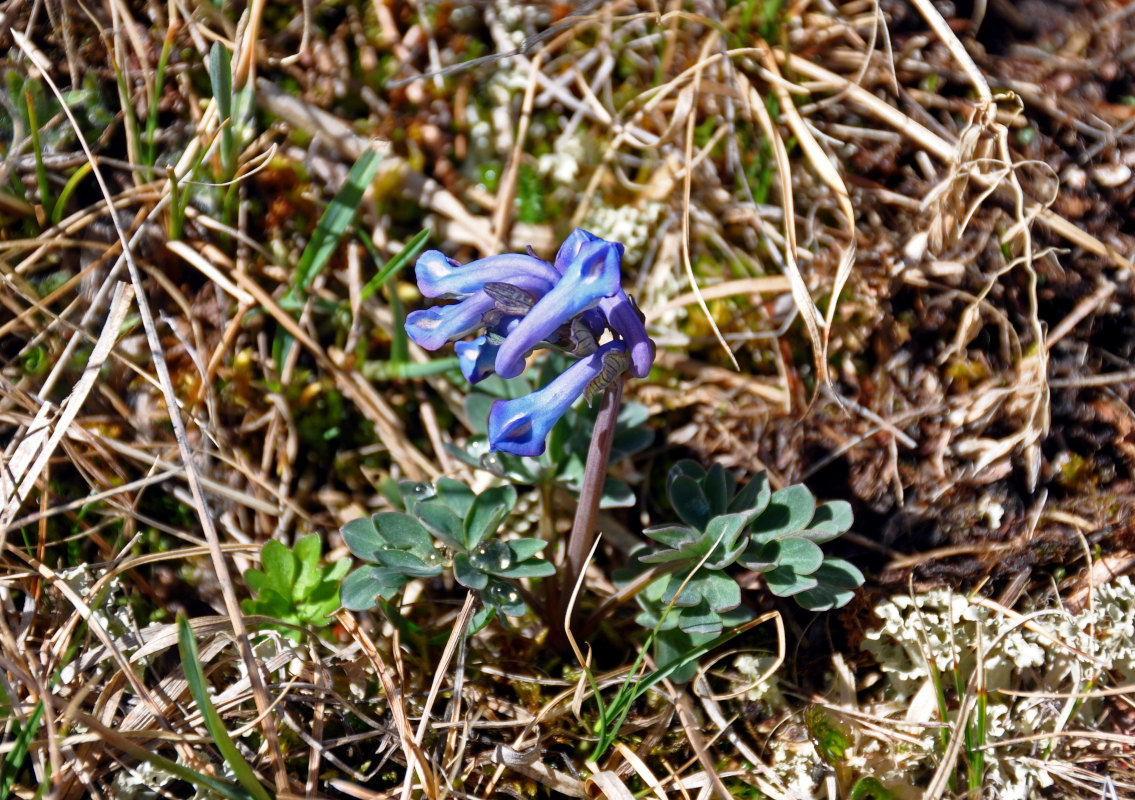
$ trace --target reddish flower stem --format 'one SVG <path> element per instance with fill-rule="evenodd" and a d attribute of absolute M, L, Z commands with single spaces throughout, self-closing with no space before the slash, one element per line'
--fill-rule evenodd
<path fill-rule="evenodd" d="M 619 377 L 605 391 L 593 431 L 578 503 L 568 544 L 565 563 L 560 579 L 558 607 L 550 610 L 548 617 L 555 640 L 566 639 L 559 627 L 576 583 L 586 566 L 585 562 L 594 540 L 595 524 L 604 487 L 622 394 L 623 378 Z"/>

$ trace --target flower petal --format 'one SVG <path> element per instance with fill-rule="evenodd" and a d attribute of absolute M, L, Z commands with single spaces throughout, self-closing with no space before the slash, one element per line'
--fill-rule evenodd
<path fill-rule="evenodd" d="M 545 387 L 520 398 L 494 401 L 490 411 L 488 432 L 490 448 L 515 455 L 534 457 L 544 453 L 546 436 L 575 401 L 582 395 L 590 383 L 603 371 L 606 355 L 613 351 L 626 352 L 622 342 L 613 341 L 604 345 L 591 356 L 577 361 Z"/>
<path fill-rule="evenodd" d="M 575 228 L 561 244 L 554 261 L 554 268 L 561 276 L 567 270 L 583 245 L 590 242 L 603 240 L 591 233 L 580 228 Z"/>
<path fill-rule="evenodd" d="M 494 300 L 483 291 L 479 291 L 460 302 L 445 306 L 438 306 L 411 312 L 406 318 L 405 329 L 412 340 L 427 350 L 437 350 L 483 327 L 485 315 L 494 309 Z"/>
<path fill-rule="evenodd" d="M 537 344 L 573 318 L 596 305 L 603 298 L 619 292 L 621 279 L 620 270 L 623 248 L 621 244 L 599 240 L 583 243 L 558 283 L 537 302 L 512 333 L 508 336 L 498 352 L 495 366 L 497 374 L 504 378 L 516 377 L 524 370 L 524 358 Z"/>
<path fill-rule="evenodd" d="M 454 346 L 459 360 L 459 366 L 468 383 L 474 384 L 479 382 L 492 374 L 496 356 L 501 338 L 518 325 L 519 317 L 507 316 L 491 327 L 491 335 L 481 335 L 468 342 L 462 341 L 456 342 Z"/>
<path fill-rule="evenodd" d="M 469 342 L 460 341 L 455 343 L 455 349 L 462 373 L 469 383 L 475 384 L 492 374 L 493 366 L 499 345 L 490 344 L 486 336 L 482 335 Z"/>
<path fill-rule="evenodd" d="M 424 297 L 465 297 L 483 288 L 486 282 L 495 282 L 513 284 L 541 296 L 551 289 L 559 279 L 559 273 L 548 263 L 529 255 L 519 254 L 506 254 L 488 257 L 471 262 L 463 266 L 448 258 L 438 250 L 424 252 L 415 264 L 415 273 L 419 289 Z"/>
<path fill-rule="evenodd" d="M 612 296 L 599 301 L 598 309 L 603 315 L 612 329 L 626 342 L 631 362 L 631 374 L 637 378 L 644 378 L 649 373 L 655 357 L 655 345 L 648 335 L 643 322 L 636 308 L 622 288 Z"/>

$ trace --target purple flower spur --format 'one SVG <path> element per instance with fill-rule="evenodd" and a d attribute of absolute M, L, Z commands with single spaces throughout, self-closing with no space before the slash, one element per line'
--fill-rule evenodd
<path fill-rule="evenodd" d="M 423 297 L 452 299 L 457 302 L 409 313 L 405 327 L 410 338 L 429 351 L 454 343 L 463 375 L 473 384 L 494 373 L 506 379 L 521 375 L 533 349 L 555 348 L 579 359 L 543 388 L 519 399 L 495 401 L 489 416 L 489 441 L 491 449 L 522 456 L 540 455 L 553 426 L 579 397 L 586 395 L 589 401 L 626 372 L 638 378 L 648 375 L 656 350 L 644 327 L 642 315 L 621 287 L 622 244 L 602 239 L 577 228 L 565 240 L 551 265 L 529 253 L 492 256 L 461 265 L 438 251 L 424 252 L 415 265 L 417 282 Z"/>

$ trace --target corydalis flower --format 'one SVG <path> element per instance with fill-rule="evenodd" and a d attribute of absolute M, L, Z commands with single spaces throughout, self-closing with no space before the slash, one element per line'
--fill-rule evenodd
<path fill-rule="evenodd" d="M 473 384 L 494 373 L 508 379 L 523 373 L 528 355 L 539 347 L 554 347 L 580 359 L 544 388 L 522 399 L 495 402 L 490 417 L 490 444 L 493 449 L 520 455 L 537 455 L 544 451 L 544 439 L 556 422 L 582 394 L 589 400 L 625 372 L 644 378 L 653 363 L 654 349 L 637 308 L 621 287 L 622 246 L 576 228 L 564 242 L 551 265 L 531 253 L 494 256 L 461 265 L 438 251 L 426 251 L 416 263 L 416 277 L 422 296 L 455 299 L 453 304 L 413 312 L 406 318 L 406 331 L 417 344 L 432 351 L 454 342 L 463 375 Z M 608 331 L 614 339 L 600 346 L 600 341 Z M 470 341 L 459 341 L 472 334 L 480 334 Z"/>
<path fill-rule="evenodd" d="M 544 387 L 520 398 L 495 401 L 490 409 L 488 432 L 491 449 L 522 456 L 538 456 L 544 452 L 546 438 L 554 426 L 576 400 L 585 395 L 589 401 L 619 377 L 628 365 L 625 345 L 619 341 L 612 341 L 604 345 L 588 357 L 578 360 Z"/>

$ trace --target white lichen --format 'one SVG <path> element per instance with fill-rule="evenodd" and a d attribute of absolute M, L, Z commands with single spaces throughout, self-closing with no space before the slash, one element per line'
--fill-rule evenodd
<path fill-rule="evenodd" d="M 658 226 L 666 211 L 666 205 L 657 201 L 644 201 L 631 205 L 616 207 L 608 206 L 598 201 L 592 204 L 585 217 L 581 227 L 604 239 L 621 242 L 625 248 L 624 263 L 637 263 L 642 257 Z"/>
<path fill-rule="evenodd" d="M 1126 576 L 1096 588 L 1088 608 L 1075 616 L 1058 605 L 1020 617 L 941 588 L 915 596 L 900 595 L 885 600 L 874 609 L 882 627 L 868 632 L 862 646 L 875 657 L 884 678 L 887 701 L 909 702 L 926 693 L 932 678 L 929 666 L 933 662 L 946 686 L 963 685 L 967 694 L 983 687 L 987 692 L 986 744 L 1054 732 L 1059 727 L 1090 727 L 1099 701 L 1069 699 L 1067 695 L 1109 682 L 1127 683 L 1135 679 L 1135 585 Z M 986 785 L 994 789 L 999 798 L 1027 798 L 1054 780 L 1031 744 L 986 748 Z"/>

